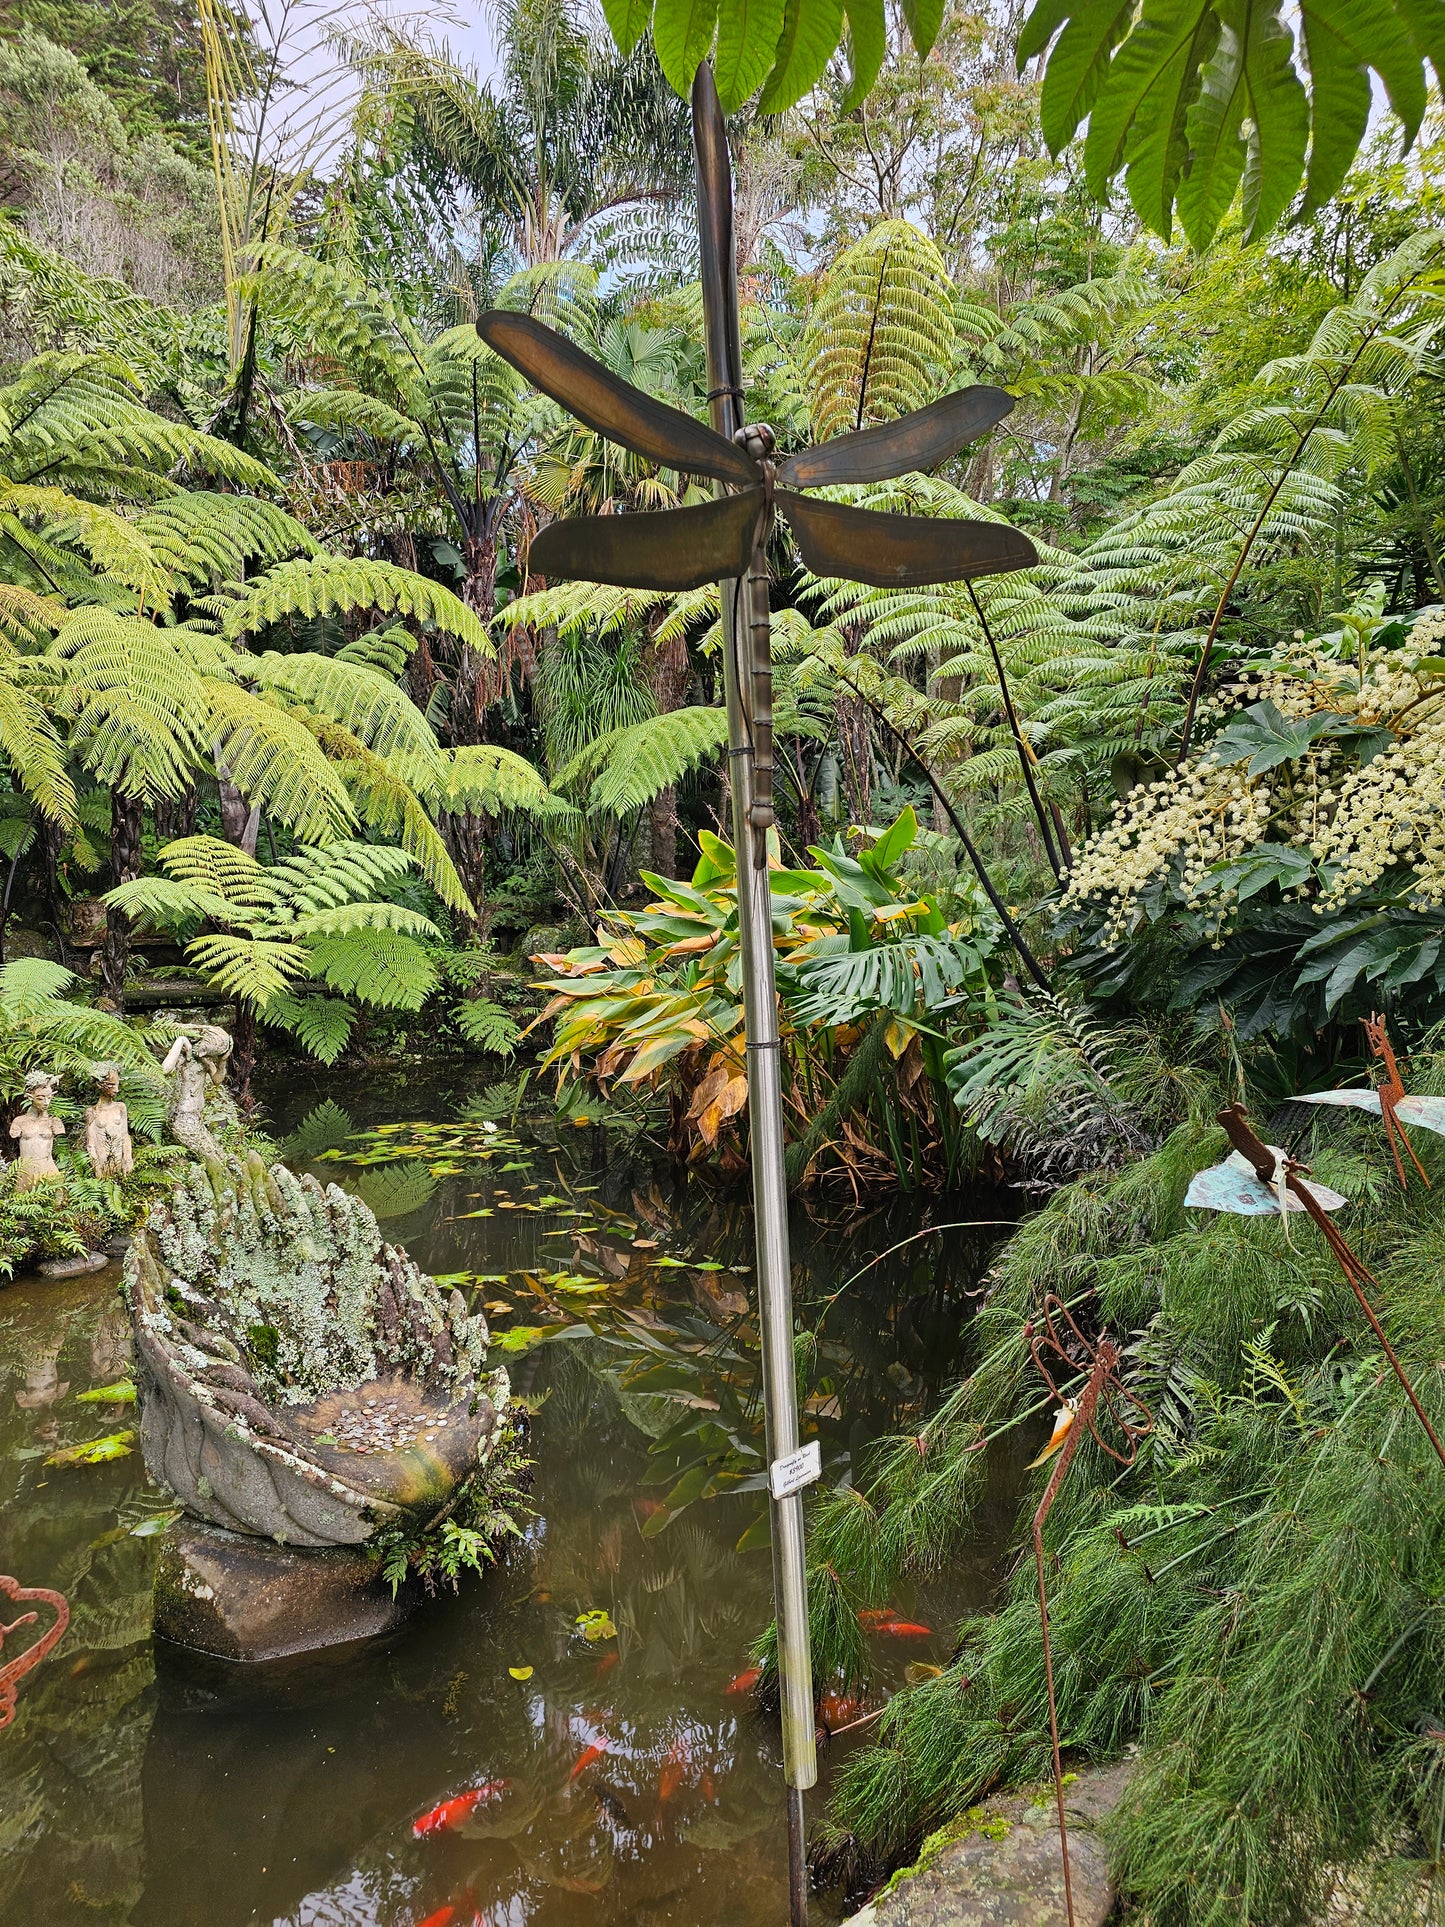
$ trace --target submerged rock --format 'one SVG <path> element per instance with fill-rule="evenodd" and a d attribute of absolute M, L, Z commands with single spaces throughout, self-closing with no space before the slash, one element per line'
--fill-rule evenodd
<path fill-rule="evenodd" d="M 385 1526 L 419 1530 L 448 1513 L 485 1464 L 500 1434 L 510 1389 L 504 1371 L 484 1372 L 489 1331 L 456 1291 L 447 1300 L 403 1250 L 383 1243 L 375 1217 L 358 1198 L 278 1166 L 268 1170 L 254 1153 L 240 1169 L 195 1165 L 136 1235 L 126 1261 L 126 1286 L 135 1332 L 142 1443 L 147 1468 L 194 1516 L 226 1529 L 300 1547 L 360 1546 Z"/>
<path fill-rule="evenodd" d="M 895 1876 L 888 1888 L 853 1917 L 848 1927 L 1068 1927 L 1054 1791 L 1051 1785 L 1036 1794 L 999 1799 L 965 1813 L 927 1841 L 917 1865 Z M 1097 1824 L 1122 1796 L 1133 1766 L 1128 1762 L 1084 1775 L 1065 1786 L 1075 1927 L 1103 1927 L 1116 1898 Z"/>

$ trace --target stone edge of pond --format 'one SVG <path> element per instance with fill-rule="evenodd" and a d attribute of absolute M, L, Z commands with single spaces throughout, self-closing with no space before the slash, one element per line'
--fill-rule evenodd
<path fill-rule="evenodd" d="M 973 1806 L 926 1840 L 916 1864 L 895 1874 L 886 1888 L 853 1917 L 847 1927 L 1065 1927 L 1067 1921 L 1053 1788 L 1048 1784 Z M 1116 1897 L 1097 1827 L 1119 1800 L 1133 1772 L 1134 1760 L 1128 1759 L 1065 1780 L 1075 1927 L 1103 1927 Z"/>

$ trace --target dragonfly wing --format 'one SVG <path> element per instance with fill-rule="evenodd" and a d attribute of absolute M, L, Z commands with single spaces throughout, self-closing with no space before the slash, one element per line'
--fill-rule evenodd
<path fill-rule="evenodd" d="M 1281 1208 L 1281 1196 L 1271 1187 L 1261 1182 L 1250 1163 L 1239 1152 L 1233 1152 L 1223 1162 L 1198 1173 L 1191 1181 L 1184 1200 L 1185 1205 L 1248 1216 L 1278 1214 Z M 1347 1199 L 1330 1188 L 1312 1181 L 1305 1181 L 1312 1195 L 1325 1211 L 1334 1211 L 1348 1203 Z M 1293 1212 L 1303 1212 L 1306 1206 L 1286 1189 L 1283 1197 L 1284 1209 Z M 1278 1161 L 1286 1155 L 1278 1146 L 1268 1146 Z"/>
<path fill-rule="evenodd" d="M 529 554 L 530 571 L 550 578 L 592 581 L 632 588 L 681 591 L 746 572 L 763 495 L 761 487 L 694 506 L 662 511 L 564 519 L 552 523 L 533 540 Z"/>
<path fill-rule="evenodd" d="M 1445 1136 L 1445 1097 L 1409 1095 L 1399 1101 L 1395 1107 L 1395 1115 L 1403 1124 L 1416 1126 Z"/>
<path fill-rule="evenodd" d="M 1002 420 L 1014 406 L 1013 398 L 996 386 L 976 385 L 947 395 L 927 407 L 869 429 L 840 436 L 788 458 L 777 467 L 778 480 L 790 487 L 812 487 L 885 480 L 907 473 L 933 469 Z"/>
<path fill-rule="evenodd" d="M 507 310 L 490 310 L 477 320 L 477 331 L 485 342 L 543 392 L 562 405 L 588 427 L 662 465 L 742 485 L 758 482 L 758 471 L 744 451 L 682 411 L 655 400 L 621 379 L 561 334 L 527 315 Z"/>
<path fill-rule="evenodd" d="M 1382 1109 L 1378 1091 L 1371 1089 L 1350 1088 L 1307 1094 L 1298 1094 L 1292 1098 L 1291 1102 L 1355 1108 L 1378 1115 Z"/>
<path fill-rule="evenodd" d="M 804 563 L 816 576 L 845 578 L 883 587 L 903 587 L 955 581 L 1034 566 L 1039 557 L 1026 536 L 1006 524 L 966 520 L 937 520 L 874 511 L 804 497 L 779 487 L 775 500 L 795 533 Z"/>
<path fill-rule="evenodd" d="M 1278 1200 L 1236 1153 L 1222 1162 L 1197 1173 L 1191 1181 L 1184 1199 L 1185 1206 L 1227 1212 L 1237 1215 L 1262 1215 L 1279 1212 Z"/>

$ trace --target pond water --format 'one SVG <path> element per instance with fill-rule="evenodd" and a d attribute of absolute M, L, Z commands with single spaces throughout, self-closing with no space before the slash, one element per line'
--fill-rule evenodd
<path fill-rule="evenodd" d="M 18 1715 L 0 1738 L 0 1918 L 34 1927 L 131 1922 L 146 1927 L 345 1923 L 349 1927 L 653 1927 L 774 1927 L 787 1916 L 778 1732 L 736 1682 L 769 1609 L 771 1567 L 760 1533 L 761 1420 L 749 1299 L 752 1224 L 743 1199 L 677 1175 L 596 1125 L 560 1133 L 514 1126 L 501 1102 L 376 1084 L 343 1112 L 318 1089 L 272 1090 L 270 1120 L 291 1162 L 358 1189 L 423 1267 L 481 1296 L 530 1420 L 535 1479 L 523 1540 L 498 1569 L 436 1599 L 384 1645 L 242 1672 L 151 1642 L 149 1592 L 166 1497 L 147 1482 L 138 1452 L 99 1465 L 47 1465 L 56 1450 L 126 1428 L 134 1411 L 78 1398 L 125 1376 L 128 1326 L 116 1293 L 119 1267 L 68 1283 L 22 1278 L 0 1291 L 0 1571 L 67 1594 L 74 1616 L 63 1643 L 21 1683 Z M 1001 1231 L 996 1223 L 914 1236 L 949 1219 L 1006 1220 L 1011 1201 L 986 1195 L 794 1220 L 795 1283 L 800 1321 L 819 1333 L 807 1370 L 806 1431 L 822 1439 L 827 1477 L 839 1479 L 872 1437 L 916 1423 L 966 1348 L 969 1296 Z M 943 1661 L 958 1613 L 987 1599 L 1014 1483 L 1006 1467 L 976 1546 L 938 1593 L 897 1599 L 902 1616 L 939 1629 L 931 1638 L 877 1638 L 876 1704 L 912 1661 Z M 416 1838 L 413 1822 L 445 1800 L 485 1785 L 491 1792 L 461 1824 Z M 589 1643 L 576 1621 L 600 1609 L 614 1630 Z M 824 1747 L 821 1795 L 852 1734 Z M 825 1896 L 814 1918 L 838 1918 Z"/>

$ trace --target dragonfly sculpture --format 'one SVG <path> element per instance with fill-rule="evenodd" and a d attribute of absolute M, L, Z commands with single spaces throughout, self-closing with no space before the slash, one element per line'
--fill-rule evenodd
<path fill-rule="evenodd" d="M 561 519 L 548 525 L 531 543 L 530 568 L 549 578 L 590 580 L 623 587 L 679 592 L 735 577 L 750 579 L 746 618 L 749 747 L 753 757 L 751 827 L 764 831 L 772 824 L 772 724 L 767 541 L 778 515 L 789 525 L 805 566 L 816 575 L 900 588 L 959 581 L 1031 567 L 1039 560 L 1030 539 L 1006 523 L 971 519 L 938 520 L 867 509 L 800 493 L 806 489 L 875 482 L 938 466 L 999 423 L 1013 407 L 1013 398 L 996 386 L 974 385 L 945 395 L 926 407 L 775 460 L 775 434 L 767 423 L 743 424 L 735 265 L 707 242 L 731 231 L 731 199 L 725 131 L 710 73 L 704 64 L 693 101 L 703 241 L 703 286 L 710 336 L 734 346 L 724 384 L 708 396 L 731 401 L 732 437 L 633 387 L 561 334 L 527 313 L 489 310 L 475 324 L 484 341 L 529 381 L 592 430 L 655 463 L 717 484 L 716 499 L 675 509 Z"/>
<path fill-rule="evenodd" d="M 1308 1167 L 1256 1136 L 1241 1104 L 1233 1104 L 1216 1114 L 1233 1147 L 1230 1158 L 1196 1175 L 1187 1191 L 1184 1204 L 1247 1216 L 1302 1210 L 1307 1213 L 1323 1235 L 1442 1465 L 1445 1461 L 1445 1450 L 1414 1388 L 1383 1328 L 1365 1287 L 1380 1293 L 1379 1283 L 1327 1215 L 1349 1203 L 1342 1195 L 1308 1179 Z"/>
<path fill-rule="evenodd" d="M 1405 1149 L 1427 1189 L 1431 1186 L 1404 1128 L 1407 1123 L 1445 1136 L 1445 1097 L 1407 1095 L 1383 1017 L 1377 1014 L 1362 1020 L 1373 1055 L 1380 1061 L 1385 1075 L 1375 1088 L 1346 1088 L 1298 1096 L 1293 1101 L 1305 1104 L 1355 1108 L 1381 1116 L 1402 1189 L 1408 1188 L 1400 1148 Z"/>

